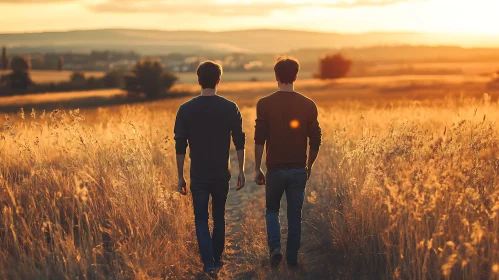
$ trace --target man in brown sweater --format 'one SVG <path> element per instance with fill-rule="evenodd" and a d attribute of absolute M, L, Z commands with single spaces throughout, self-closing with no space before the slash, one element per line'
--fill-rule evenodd
<path fill-rule="evenodd" d="M 301 237 L 302 208 L 304 200 L 305 187 L 311 173 L 313 165 L 318 155 L 322 134 L 318 119 L 318 112 L 316 104 L 310 99 L 295 91 L 293 85 L 296 80 L 299 69 L 299 63 L 295 59 L 287 57 L 280 57 L 274 68 L 279 91 L 259 100 L 257 107 L 257 115 L 255 131 L 255 143 L 256 175 L 255 182 L 260 185 L 266 185 L 266 221 L 271 263 L 273 267 L 277 267 L 282 260 L 280 234 L 279 212 L 282 195 L 286 192 L 288 225 L 288 235 L 286 255 L 288 266 L 293 268 L 297 267 L 298 252 L 300 247 Z M 265 144 L 267 153 L 266 160 L 267 172 L 265 176 L 261 169 L 261 162 Z M 309 153 L 307 158 L 307 142 L 309 146 Z"/>

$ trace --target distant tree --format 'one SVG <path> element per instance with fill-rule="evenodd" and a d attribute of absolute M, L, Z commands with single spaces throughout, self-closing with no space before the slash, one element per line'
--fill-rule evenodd
<path fill-rule="evenodd" d="M 64 69 L 64 56 L 59 56 L 58 61 L 58 69 L 59 71 L 63 71 Z"/>
<path fill-rule="evenodd" d="M 123 86 L 123 79 L 124 75 L 121 71 L 114 70 L 107 73 L 100 80 L 105 88 L 119 88 Z"/>
<path fill-rule="evenodd" d="M 14 57 L 11 62 L 11 68 L 12 72 L 6 77 L 8 86 L 13 89 L 24 90 L 28 88 L 33 83 L 30 77 L 29 71 L 31 67 L 31 65 L 29 57 Z"/>
<path fill-rule="evenodd" d="M 83 72 L 76 71 L 75 73 L 74 71 L 70 77 L 70 80 L 72 83 L 83 84 L 87 81 L 86 80 L 85 76 Z"/>
<path fill-rule="evenodd" d="M 10 65 L 12 71 L 17 72 L 28 72 L 31 68 L 31 62 L 29 57 L 23 57 L 17 56 L 13 58 Z"/>
<path fill-rule="evenodd" d="M 499 89 L 499 70 L 491 75 L 491 81 L 487 83 L 487 85 L 488 89 L 492 90 L 496 90 Z"/>
<path fill-rule="evenodd" d="M 129 94 L 144 94 L 149 98 L 157 98 L 163 94 L 167 93 L 177 80 L 177 77 L 171 73 L 166 71 L 159 62 L 150 59 L 146 59 L 137 63 L 130 74 L 125 76 L 125 88 Z"/>
<path fill-rule="evenodd" d="M 9 64 L 9 62 L 7 54 L 7 49 L 4 45 L 4 47 L 2 47 L 2 51 L 1 66 L 3 70 L 8 70 Z"/>
<path fill-rule="evenodd" d="M 329 55 L 321 57 L 319 63 L 319 72 L 317 77 L 321 79 L 336 79 L 345 77 L 351 69 L 352 61 L 345 58 L 340 54 L 336 54 L 334 55 Z"/>
<path fill-rule="evenodd" d="M 489 88 L 499 88 L 499 71 L 498 71 L 492 75 L 492 79 L 488 84 Z"/>
<path fill-rule="evenodd" d="M 2 90 L 8 86 L 9 78 L 10 75 L 0 75 L 0 94 Z"/>

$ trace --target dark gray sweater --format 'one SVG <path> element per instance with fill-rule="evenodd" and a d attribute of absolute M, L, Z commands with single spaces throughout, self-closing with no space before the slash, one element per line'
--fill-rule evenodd
<path fill-rule="evenodd" d="M 245 143 L 245 134 L 242 128 L 242 116 L 236 104 L 222 97 L 216 95 L 214 96 L 199 96 L 181 105 L 178 111 L 174 128 L 176 153 L 181 155 L 186 153 L 186 147 L 190 145 L 191 170 L 190 175 L 192 181 L 203 182 L 228 182 L 230 179 L 230 172 L 228 166 L 231 134 L 236 150 L 240 150 L 244 149 Z"/>

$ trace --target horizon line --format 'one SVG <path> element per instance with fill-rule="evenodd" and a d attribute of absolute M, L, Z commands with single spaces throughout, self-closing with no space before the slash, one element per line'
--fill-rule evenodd
<path fill-rule="evenodd" d="M 457 32 L 417 31 L 413 30 L 385 30 L 387 31 L 378 30 L 359 32 L 348 32 L 330 31 L 306 29 L 296 29 L 292 28 L 288 29 L 282 28 L 252 28 L 232 29 L 211 31 L 202 29 L 161 29 L 137 28 L 115 27 L 103 27 L 101 28 L 91 28 L 87 29 L 83 28 L 67 29 L 60 29 L 37 31 L 4 31 L 0 32 L 0 35 L 11 35 L 32 34 L 55 33 L 86 32 L 84 31 L 144 31 L 167 32 L 191 32 L 214 33 L 246 32 L 249 31 L 272 31 L 295 32 L 301 32 L 322 34 L 341 35 L 355 35 L 378 34 L 424 34 L 441 35 L 464 36 L 491 37 L 495 37 L 498 35 L 488 34 L 478 34 L 470 32 L 459 33 Z"/>

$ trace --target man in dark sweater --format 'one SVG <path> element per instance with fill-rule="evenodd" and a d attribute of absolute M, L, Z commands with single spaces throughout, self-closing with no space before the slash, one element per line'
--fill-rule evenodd
<path fill-rule="evenodd" d="M 190 172 L 191 185 L 190 185 L 193 201 L 196 231 L 201 257 L 204 264 L 204 271 L 211 277 L 216 277 L 216 271 L 222 267 L 222 259 L 225 243 L 225 206 L 229 189 L 230 172 L 229 167 L 229 153 L 231 136 L 236 149 L 239 163 L 238 190 L 244 187 L 245 183 L 244 166 L 245 154 L 244 150 L 245 142 L 245 134 L 242 128 L 242 119 L 240 111 L 236 104 L 216 94 L 216 89 L 220 81 L 222 70 L 221 66 L 210 61 L 206 61 L 199 66 L 197 72 L 199 84 L 202 88 L 201 95 L 196 97 L 180 106 L 177 114 L 174 131 L 175 135 L 178 175 L 178 191 L 183 195 L 187 195 L 187 188 L 183 173 L 186 148 L 190 146 L 191 167 Z M 208 223 L 208 207 L 210 195 L 212 200 L 213 233 L 210 234 Z"/>
<path fill-rule="evenodd" d="M 293 85 L 296 80 L 299 69 L 299 63 L 294 59 L 286 57 L 280 57 L 274 68 L 279 91 L 259 100 L 257 107 L 257 115 L 255 131 L 255 147 L 256 175 L 255 182 L 260 185 L 266 185 L 266 221 L 271 263 L 274 268 L 282 261 L 280 237 L 281 237 L 279 217 L 280 201 L 285 191 L 287 202 L 288 234 L 286 255 L 288 266 L 293 268 L 297 266 L 298 251 L 300 247 L 301 237 L 302 208 L 304 200 L 304 191 L 315 161 L 318 155 L 322 135 L 318 120 L 318 111 L 315 103 L 310 99 L 294 91 Z M 265 143 L 267 154 L 266 160 L 267 172 L 265 176 L 261 169 L 261 162 Z M 307 162 L 307 141 L 310 147 Z"/>

